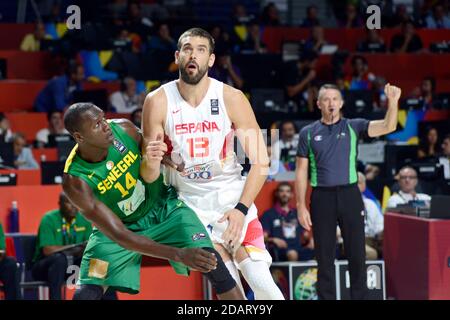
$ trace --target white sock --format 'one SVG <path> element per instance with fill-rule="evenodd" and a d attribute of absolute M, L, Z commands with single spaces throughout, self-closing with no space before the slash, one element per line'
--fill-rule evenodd
<path fill-rule="evenodd" d="M 241 291 L 244 297 L 245 297 L 245 293 L 243 287 L 240 277 L 239 272 L 237 269 L 237 268 L 232 260 L 227 260 L 229 261 L 225 262 L 225 265 L 229 271 L 231 275 L 235 281 L 238 287 Z"/>
<path fill-rule="evenodd" d="M 253 291 L 255 296 L 255 300 L 285 300 L 284 296 L 278 287 L 275 283 L 270 272 L 268 264 L 264 261 L 254 261 L 249 258 L 247 258 L 238 264 L 239 267 L 245 279 Z"/>

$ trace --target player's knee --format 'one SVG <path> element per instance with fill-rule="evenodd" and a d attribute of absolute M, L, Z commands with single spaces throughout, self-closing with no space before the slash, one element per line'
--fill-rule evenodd
<path fill-rule="evenodd" d="M 77 289 L 73 297 L 73 300 L 99 300 L 102 298 L 103 294 L 103 289 L 101 286 L 97 285 L 92 285 L 88 284 L 86 285 L 81 285 L 79 289 Z"/>
<path fill-rule="evenodd" d="M 204 274 L 212 284 L 218 294 L 224 293 L 232 289 L 237 285 L 235 281 L 226 267 L 219 253 L 215 249 L 211 248 L 202 248 L 205 250 L 215 254 L 217 259 L 217 267 L 216 269 Z"/>

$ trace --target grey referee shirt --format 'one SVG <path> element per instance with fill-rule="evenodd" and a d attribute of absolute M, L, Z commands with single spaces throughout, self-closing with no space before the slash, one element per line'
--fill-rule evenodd
<path fill-rule="evenodd" d="M 302 128 L 299 135 L 299 142 L 297 152 L 297 157 L 309 158 L 310 182 L 312 187 L 321 186 L 329 187 L 346 185 L 356 183 L 358 179 L 356 166 L 357 158 L 357 146 L 358 140 L 363 134 L 367 134 L 369 120 L 360 118 L 352 119 L 341 118 L 337 123 L 330 125 L 326 125 L 319 120 Z"/>

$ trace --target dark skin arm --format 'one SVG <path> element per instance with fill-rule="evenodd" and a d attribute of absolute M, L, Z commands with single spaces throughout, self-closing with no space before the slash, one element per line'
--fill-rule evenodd
<path fill-rule="evenodd" d="M 67 245 L 65 246 L 47 246 L 43 247 L 42 251 L 44 255 L 44 256 L 48 256 L 54 253 L 65 250 L 73 246 L 74 245 Z M 83 253 L 86 243 L 84 243 L 83 247 L 76 247 L 71 250 L 70 251 L 71 254 L 76 257 L 81 256 L 82 252 Z"/>
<path fill-rule="evenodd" d="M 81 179 L 67 174 L 64 174 L 63 187 L 64 191 L 73 204 L 79 208 L 80 212 L 98 228 L 101 232 L 124 248 L 145 255 L 174 261 L 183 263 L 192 269 L 204 272 L 208 272 L 216 268 L 217 260 L 213 254 L 198 248 L 184 248 L 182 249 L 160 244 L 146 237 L 134 233 L 127 229 L 120 219 L 105 205 L 96 199 L 89 185 Z M 124 128 L 126 132 L 136 139 L 139 145 L 143 142 L 138 130 L 132 123 L 127 120 L 118 120 L 119 124 Z"/>

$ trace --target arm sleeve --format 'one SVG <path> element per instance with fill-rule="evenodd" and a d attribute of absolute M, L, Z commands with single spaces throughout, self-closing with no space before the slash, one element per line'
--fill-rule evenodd
<path fill-rule="evenodd" d="M 349 119 L 349 122 L 351 126 L 356 133 L 358 137 L 365 136 L 367 136 L 368 132 L 369 120 L 361 118 L 356 118 L 354 119 Z"/>
<path fill-rule="evenodd" d="M 2 251 L 6 249 L 6 245 L 4 232 L 3 229 L 2 224 L 0 224 L 0 250 Z"/>
<path fill-rule="evenodd" d="M 300 157 L 307 158 L 308 156 L 308 142 L 307 131 L 306 127 L 300 131 L 297 149 L 297 156 Z"/>

